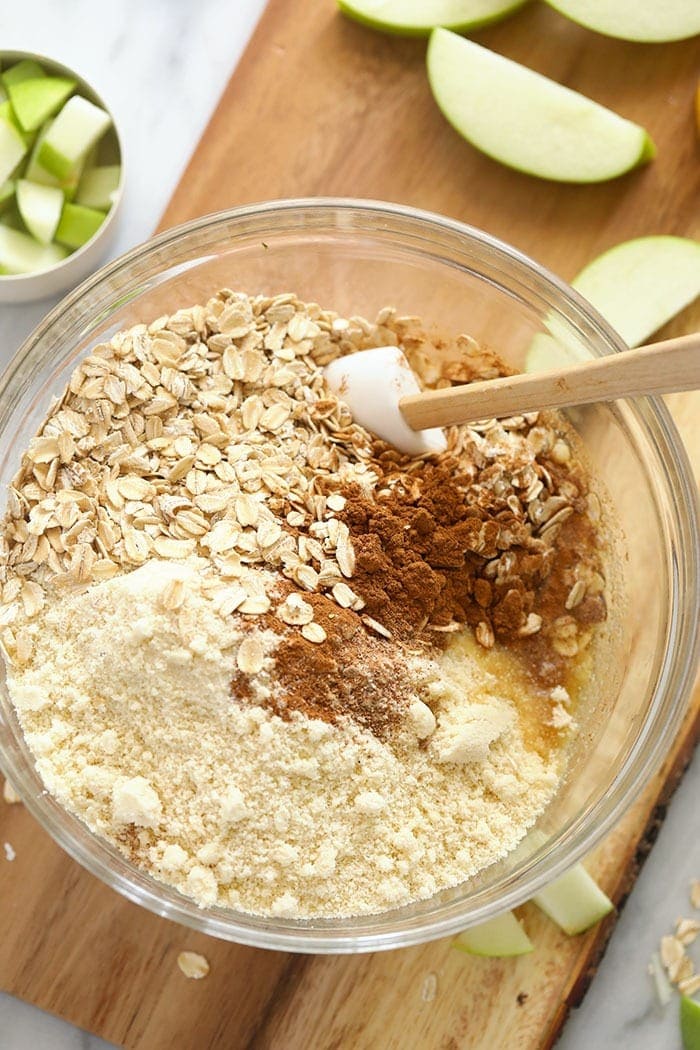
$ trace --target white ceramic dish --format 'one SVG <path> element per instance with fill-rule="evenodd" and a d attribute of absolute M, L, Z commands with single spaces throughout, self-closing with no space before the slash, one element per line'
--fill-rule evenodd
<path fill-rule="evenodd" d="M 32 52 L 11 51 L 0 51 L 0 65 L 3 69 L 8 65 L 27 59 L 36 60 L 49 74 L 68 77 L 77 81 L 78 91 L 90 100 L 107 111 L 112 118 L 112 126 L 107 133 L 114 156 L 114 162 L 121 165 L 121 178 L 114 202 L 104 221 L 91 239 L 60 262 L 46 270 L 28 274 L 10 275 L 0 275 L 0 303 L 17 303 L 46 298 L 64 292 L 73 287 L 95 270 L 106 255 L 115 235 L 123 197 L 124 179 L 124 162 L 122 145 L 113 114 L 100 96 L 84 78 L 74 70 L 44 55 Z"/>

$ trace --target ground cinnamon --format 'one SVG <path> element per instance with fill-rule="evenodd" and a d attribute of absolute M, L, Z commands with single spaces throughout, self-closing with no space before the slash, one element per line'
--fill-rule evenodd
<path fill-rule="evenodd" d="M 275 652 L 275 673 L 277 689 L 269 704 L 282 717 L 287 717 L 296 710 L 308 717 L 334 722 L 341 716 L 350 717 L 379 737 L 385 737 L 399 721 L 411 697 L 410 690 L 404 685 L 405 669 L 403 647 L 389 644 L 387 640 L 368 631 L 357 612 L 342 608 L 324 595 L 304 593 L 304 599 L 314 608 L 314 622 L 324 628 L 326 639 L 322 644 L 309 641 L 296 629 L 290 628 L 283 633 Z M 232 694 L 239 700 L 249 699 L 250 683 L 248 676 L 239 673 L 232 682 Z M 265 618 L 265 626 L 279 633 L 280 622 L 270 615 Z M 281 597 L 293 588 L 283 583 L 280 588 Z"/>
<path fill-rule="evenodd" d="M 357 560 L 352 585 L 365 601 L 367 613 L 390 630 L 398 641 L 414 637 L 416 632 L 466 624 L 475 629 L 477 639 L 488 648 L 497 640 L 514 647 L 528 664 L 528 669 L 545 684 L 558 684 L 567 656 L 574 655 L 580 628 L 605 619 L 605 603 L 601 594 L 590 595 L 581 584 L 572 600 L 572 590 L 582 569 L 599 572 L 598 536 L 586 513 L 586 479 L 580 470 L 564 471 L 544 458 L 538 468 L 549 476 L 550 499 L 565 487 L 567 515 L 547 539 L 538 538 L 524 495 L 503 479 L 497 490 L 483 484 L 483 474 L 461 474 L 457 461 L 426 464 L 409 486 L 401 476 L 387 477 L 377 493 L 368 494 L 354 484 L 343 489 L 347 502 L 341 516 L 350 529 Z"/>

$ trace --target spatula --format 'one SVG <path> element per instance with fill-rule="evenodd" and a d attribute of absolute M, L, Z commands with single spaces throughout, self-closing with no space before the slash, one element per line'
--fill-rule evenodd
<path fill-rule="evenodd" d="M 549 372 L 517 375 L 422 392 L 402 350 L 396 347 L 384 347 L 358 352 L 336 360 L 326 367 L 326 379 L 332 390 L 347 403 L 356 421 L 398 449 L 412 455 L 440 452 L 447 446 L 441 427 L 490 418 L 503 418 L 548 408 L 559 408 L 645 395 L 654 395 L 700 388 L 700 334 L 696 333 Z"/>

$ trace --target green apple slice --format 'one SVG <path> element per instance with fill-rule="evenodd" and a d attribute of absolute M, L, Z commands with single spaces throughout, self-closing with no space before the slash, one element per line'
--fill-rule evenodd
<path fill-rule="evenodd" d="M 632 347 L 639 345 L 700 295 L 700 243 L 681 237 L 657 235 L 627 241 L 612 248 L 592 261 L 573 281 L 573 287 L 589 300 Z"/>
<path fill-rule="evenodd" d="M 559 181 L 582 183 L 597 182 L 617 177 L 652 158 L 655 153 L 654 145 L 644 129 L 583 96 L 523 66 L 440 27 L 431 34 L 427 58 L 428 76 L 435 100 L 447 119 L 464 138 L 493 159 L 528 174 Z"/>
<path fill-rule="evenodd" d="M 653 985 L 656 1000 L 661 1007 L 667 1006 L 672 997 L 672 987 L 662 963 L 658 952 L 653 952 L 647 969 Z"/>
<path fill-rule="evenodd" d="M 700 243 L 689 239 L 664 235 L 654 235 L 621 243 L 596 258 L 573 280 L 572 286 L 591 302 L 631 347 L 642 345 L 659 329 L 700 295 Z M 581 344 L 575 344 L 566 329 L 559 332 L 554 317 L 546 322 L 551 334 L 540 333 L 534 336 L 526 354 L 524 370 L 528 372 L 543 371 L 590 359 L 590 355 Z"/>
<path fill-rule="evenodd" d="M 470 928 L 459 934 L 453 942 L 453 947 L 468 954 L 490 957 L 508 957 L 521 955 L 533 951 L 534 947 L 521 924 L 513 913 L 508 911 L 481 924 Z"/>
<path fill-rule="evenodd" d="M 570 340 L 567 332 L 558 337 L 544 333 L 538 333 L 533 338 L 527 351 L 523 371 L 528 372 L 548 371 L 586 361 L 591 359 L 591 354 L 578 344 Z"/>
<path fill-rule="evenodd" d="M 21 178 L 17 183 L 16 195 L 19 210 L 27 230 L 42 244 L 49 244 L 54 238 L 63 209 L 64 199 L 62 191 L 58 188 L 37 184 Z"/>
<path fill-rule="evenodd" d="M 680 1022 L 683 1050 L 700 1050 L 700 1003 L 687 996 L 682 995 L 680 1001 Z"/>
<path fill-rule="evenodd" d="M 20 125 L 25 132 L 36 131 L 46 120 L 57 112 L 75 88 L 77 83 L 67 77 L 45 77 L 26 79 L 8 86 L 9 98 Z"/>
<path fill-rule="evenodd" d="M 4 183 L 14 170 L 27 152 L 27 145 L 24 139 L 11 122 L 6 119 L 0 113 L 0 183 Z"/>
<path fill-rule="evenodd" d="M 527 0 L 337 0 L 341 11 L 349 17 L 369 27 L 393 34 L 409 36 L 427 36 L 433 28 L 440 26 L 463 32 L 483 27 L 504 18 L 524 5 Z"/>
<path fill-rule="evenodd" d="M 43 140 L 37 155 L 38 162 L 49 172 L 61 179 L 69 178 L 82 158 L 104 133 L 111 123 L 111 118 L 105 111 L 77 94 L 69 99 L 54 120 L 52 125 Z"/>
<path fill-rule="evenodd" d="M 109 165 L 87 169 L 79 182 L 76 198 L 77 203 L 88 207 L 107 211 L 114 202 L 119 186 L 121 175 L 121 169 L 119 165 Z"/>
<path fill-rule="evenodd" d="M 20 274 L 36 272 L 50 268 L 64 259 L 67 254 L 66 250 L 55 244 L 41 245 L 32 237 L 26 233 L 10 228 L 2 222 L 0 226 L 0 265 L 9 274 Z"/>
<path fill-rule="evenodd" d="M 583 932 L 594 925 L 613 910 L 614 906 L 581 864 L 578 864 L 567 873 L 546 887 L 533 897 L 533 902 L 567 934 L 572 936 Z"/>
<path fill-rule="evenodd" d="M 587 28 L 609 36 L 637 42 L 666 42 L 688 38 L 700 33 L 700 6 L 696 0 L 661 0 L 657 2 L 645 2 L 638 0 L 546 0 L 550 5 L 565 16 Z"/>
<path fill-rule="evenodd" d="M 100 211 L 75 204 L 66 203 L 63 208 L 59 223 L 55 233 L 55 240 L 67 247 L 77 249 L 91 239 L 101 225 L 105 218 L 105 214 Z"/>
<path fill-rule="evenodd" d="M 46 76 L 45 72 L 39 63 L 30 59 L 24 59 L 10 67 L 1 75 L 3 83 L 6 89 L 12 85 L 21 82 L 22 80 L 40 78 Z"/>

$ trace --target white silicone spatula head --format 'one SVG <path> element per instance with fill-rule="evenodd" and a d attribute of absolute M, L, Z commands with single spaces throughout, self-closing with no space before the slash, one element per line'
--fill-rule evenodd
<path fill-rule="evenodd" d="M 355 422 L 406 454 L 417 455 L 443 452 L 447 446 L 443 430 L 436 428 L 413 430 L 407 423 L 400 412 L 399 403 L 403 397 L 420 394 L 420 387 L 403 352 L 398 347 L 388 346 L 358 352 L 336 359 L 325 368 L 325 376 L 329 389 L 348 405 Z"/>

